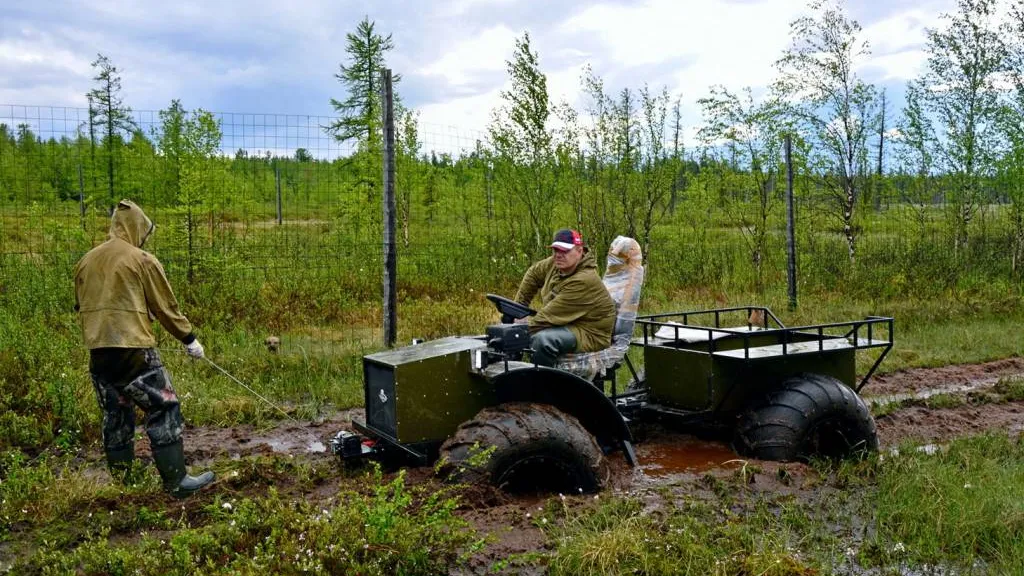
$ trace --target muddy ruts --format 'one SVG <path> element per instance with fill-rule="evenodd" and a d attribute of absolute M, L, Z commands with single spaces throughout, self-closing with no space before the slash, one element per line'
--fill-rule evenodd
<path fill-rule="evenodd" d="M 172 386 L 171 379 L 155 349 L 99 348 L 90 351 L 90 373 L 103 415 L 103 440 L 105 449 L 109 451 L 122 449 L 132 444 L 135 424 L 134 405 L 146 411 L 146 430 L 152 446 L 164 446 L 180 441 L 183 426 L 178 398 Z"/>
<path fill-rule="evenodd" d="M 766 401 L 753 407 L 741 416 L 735 444 L 738 452 L 764 460 L 787 461 L 807 461 L 811 457 L 841 458 L 878 449 L 878 441 L 875 423 L 862 399 L 848 387 L 835 378 L 818 374 L 805 374 L 784 380 L 780 387 L 769 394 Z"/>
<path fill-rule="evenodd" d="M 441 469 L 449 478 L 462 482 L 490 482 L 500 488 L 512 491 L 541 489 L 567 493 L 592 492 L 600 489 L 608 475 L 602 452 L 594 437 L 574 417 L 546 404 L 515 402 L 482 409 L 473 419 L 462 424 L 451 438 L 442 445 L 440 455 L 444 464 Z M 493 447 L 489 456 L 485 452 Z"/>

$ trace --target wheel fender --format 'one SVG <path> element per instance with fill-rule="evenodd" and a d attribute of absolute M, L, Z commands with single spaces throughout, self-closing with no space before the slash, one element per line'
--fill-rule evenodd
<path fill-rule="evenodd" d="M 568 372 L 546 367 L 532 366 L 502 372 L 492 380 L 498 402 L 533 402 L 549 404 L 577 418 L 583 426 L 603 444 L 618 445 L 621 441 L 632 442 L 631 433 L 624 419 L 610 399 L 592 383 Z"/>

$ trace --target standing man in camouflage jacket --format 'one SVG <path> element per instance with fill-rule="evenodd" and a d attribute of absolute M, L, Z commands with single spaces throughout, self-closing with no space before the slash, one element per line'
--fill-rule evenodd
<path fill-rule="evenodd" d="M 179 403 L 168 374 L 157 352 L 151 323 L 154 318 L 173 336 L 182 342 L 191 358 L 203 358 L 205 351 L 192 332 L 192 325 L 179 311 L 178 304 L 159 261 L 141 248 L 155 227 L 138 206 L 123 199 L 113 213 L 108 240 L 88 252 L 77 264 L 74 271 L 75 296 L 84 342 L 90 353 L 89 370 L 103 415 L 103 443 L 111 475 L 124 479 L 134 460 L 135 405 L 147 412 L 146 429 L 150 440 L 154 462 L 162 478 L 165 490 L 177 497 L 185 497 L 213 481 L 214 474 L 208 471 L 194 477 L 187 474 L 181 437 L 183 424 Z"/>
<path fill-rule="evenodd" d="M 601 350 L 611 345 L 611 337 L 616 317 L 615 304 L 598 274 L 596 260 L 585 245 L 579 232 L 568 228 L 556 232 L 551 246 L 553 255 L 532 265 L 526 273 L 514 299 L 527 307 L 539 292 L 542 306 L 536 315 L 529 317 L 527 323 L 531 338 L 532 360 L 538 365 L 553 366 L 558 356 L 574 352 L 589 352 Z"/>

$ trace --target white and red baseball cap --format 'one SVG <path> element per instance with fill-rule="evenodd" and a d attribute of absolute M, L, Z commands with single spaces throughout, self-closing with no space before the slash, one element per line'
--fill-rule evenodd
<path fill-rule="evenodd" d="M 553 240 L 549 247 L 561 251 L 570 251 L 576 246 L 583 246 L 583 241 L 582 237 L 578 231 L 571 229 L 562 229 L 555 233 Z"/>

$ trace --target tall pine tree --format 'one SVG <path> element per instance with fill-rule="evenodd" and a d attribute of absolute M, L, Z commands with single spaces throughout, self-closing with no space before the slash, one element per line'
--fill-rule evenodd
<path fill-rule="evenodd" d="M 115 183 L 115 157 L 123 142 L 123 134 L 133 132 L 136 128 L 131 116 L 131 109 L 124 105 L 121 95 L 121 80 L 118 70 L 105 55 L 99 54 L 96 60 L 90 65 L 98 71 L 94 79 L 98 86 L 86 94 L 90 104 L 90 125 L 101 126 L 104 131 L 104 146 L 106 151 L 109 200 L 109 209 L 112 214 L 116 200 L 114 191 Z"/>
<path fill-rule="evenodd" d="M 333 98 L 329 101 L 340 117 L 328 127 L 340 143 L 356 139 L 359 143 L 378 142 L 380 135 L 381 116 L 380 89 L 380 72 L 386 67 L 385 56 L 394 46 L 391 35 L 382 36 L 375 31 L 375 23 L 364 17 L 353 34 L 348 32 L 346 49 L 347 61 L 339 65 L 339 71 L 335 76 L 348 92 L 348 97 L 342 101 Z M 392 74 L 392 84 L 397 85 L 401 78 L 400 74 Z"/>

